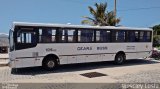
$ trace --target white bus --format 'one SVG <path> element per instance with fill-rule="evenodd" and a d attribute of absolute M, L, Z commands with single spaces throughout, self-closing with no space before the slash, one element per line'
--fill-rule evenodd
<path fill-rule="evenodd" d="M 50 70 L 54 69 L 56 66 L 64 64 L 82 63 L 93 62 L 109 61 L 113 61 L 117 64 L 123 64 L 126 59 L 146 58 L 150 56 L 152 49 L 152 29 L 146 28 L 135 28 L 125 27 L 103 26 L 92 26 L 74 25 L 54 24 L 36 23 L 14 22 L 12 28 L 9 33 L 10 47 L 9 57 L 10 61 L 9 64 L 11 68 L 20 68 L 29 67 L 42 66 L 47 69 Z"/>

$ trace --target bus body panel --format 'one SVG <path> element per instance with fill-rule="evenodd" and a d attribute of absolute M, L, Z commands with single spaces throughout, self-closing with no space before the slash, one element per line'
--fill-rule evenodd
<path fill-rule="evenodd" d="M 53 43 L 52 45 L 50 44 L 38 44 L 36 47 L 32 48 L 25 49 L 12 52 L 12 55 L 15 59 L 14 63 L 13 67 L 18 68 L 25 67 L 42 66 L 42 61 L 44 58 L 46 56 L 50 54 L 54 54 L 58 56 L 59 58 L 60 64 L 68 64 L 81 63 L 92 62 L 109 61 L 113 61 L 115 57 L 116 54 L 120 51 L 125 52 L 126 56 L 126 60 L 127 59 L 144 58 L 149 57 L 152 49 L 152 43 L 80 43 L 82 44 L 76 43 Z M 33 56 L 34 52 L 37 52 L 38 54 L 37 56 Z M 51 50 L 48 50 L 49 49 Z M 27 54 L 24 54 L 25 53 Z"/>

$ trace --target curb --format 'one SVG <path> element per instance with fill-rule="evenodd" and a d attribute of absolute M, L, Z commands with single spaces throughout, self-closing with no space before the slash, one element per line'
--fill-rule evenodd
<path fill-rule="evenodd" d="M 0 67 L 9 66 L 9 61 L 4 61 L 5 60 L 9 60 L 9 58 L 0 58 L 0 63 Z M 3 61 L 1 62 L 2 59 Z"/>
<path fill-rule="evenodd" d="M 0 67 L 8 66 L 10 64 L 7 63 L 5 64 L 0 64 Z"/>
<path fill-rule="evenodd" d="M 6 60 L 10 58 L 8 58 L 0 58 L 0 60 Z"/>

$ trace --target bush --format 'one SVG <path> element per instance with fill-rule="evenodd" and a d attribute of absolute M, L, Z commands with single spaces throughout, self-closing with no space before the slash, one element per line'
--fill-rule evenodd
<path fill-rule="evenodd" d="M 153 47 L 160 46 L 159 42 L 160 40 L 160 36 L 156 35 L 154 36 L 153 37 Z"/>
<path fill-rule="evenodd" d="M 158 60 L 160 59 L 160 52 L 157 51 L 159 50 L 154 50 L 153 49 L 152 54 L 150 57 L 155 59 Z"/>

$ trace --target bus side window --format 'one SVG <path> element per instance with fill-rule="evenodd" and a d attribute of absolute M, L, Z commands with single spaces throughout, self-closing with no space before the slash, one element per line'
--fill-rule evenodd
<path fill-rule="evenodd" d="M 55 38 L 56 33 L 56 29 L 52 28 L 41 28 L 43 29 L 39 29 L 39 42 L 43 43 L 47 43 L 56 42 L 56 36 Z"/>
<path fill-rule="evenodd" d="M 130 35 L 129 39 L 130 37 L 130 42 L 134 42 L 138 41 L 138 38 L 137 38 L 135 33 L 137 32 L 133 31 L 131 32 L 129 32 L 131 33 L 127 35 Z"/>
<path fill-rule="evenodd" d="M 140 42 L 150 42 L 151 40 L 151 32 L 147 31 L 141 31 L 140 34 Z"/>
<path fill-rule="evenodd" d="M 106 38 L 107 36 L 106 41 L 107 42 L 111 42 L 111 31 L 106 31 Z"/>
<path fill-rule="evenodd" d="M 144 32 L 142 31 L 140 31 L 140 40 L 138 41 L 143 42 L 143 36 Z"/>
<path fill-rule="evenodd" d="M 102 42 L 102 43 L 106 42 L 110 42 L 110 36 L 111 32 L 107 30 L 97 30 L 96 33 L 96 42 Z"/>
<path fill-rule="evenodd" d="M 128 31 L 127 36 L 126 40 L 127 39 L 128 39 L 127 42 L 139 42 L 139 35 L 138 37 L 139 33 L 138 31 Z"/>
<path fill-rule="evenodd" d="M 75 29 L 69 29 L 68 32 L 68 42 L 72 42 L 70 43 L 75 42 L 76 42 L 76 33 Z"/>
<path fill-rule="evenodd" d="M 56 29 L 52 29 L 52 35 L 51 39 L 53 40 L 50 41 L 55 42 L 56 42 Z"/>
<path fill-rule="evenodd" d="M 100 31 L 98 31 L 100 30 L 96 31 L 96 42 L 100 42 Z"/>
<path fill-rule="evenodd" d="M 81 30 L 81 42 L 87 42 L 87 31 L 85 30 Z"/>
<path fill-rule="evenodd" d="M 136 38 L 136 32 L 134 31 L 127 31 L 127 37 L 126 35 L 127 42 L 137 42 L 135 41 L 139 38 Z"/>
<path fill-rule="evenodd" d="M 60 42 L 65 43 L 71 43 L 76 42 L 77 39 L 76 36 L 77 38 L 76 34 L 77 34 L 75 29 L 70 29 L 66 28 L 68 29 L 59 29 L 58 36 L 59 42 L 62 43 Z"/>
<path fill-rule="evenodd" d="M 145 31 L 140 31 L 140 42 L 147 42 L 147 32 Z"/>
<path fill-rule="evenodd" d="M 147 42 L 147 32 L 145 30 L 143 37 L 143 42 Z"/>
<path fill-rule="evenodd" d="M 63 43 L 68 41 L 68 36 L 67 38 L 68 34 L 68 33 L 67 29 L 60 29 L 58 30 L 59 34 L 58 32 L 58 38 L 60 43 Z"/>
<path fill-rule="evenodd" d="M 139 31 L 135 31 L 135 41 L 133 42 L 139 42 L 140 38 L 139 37 Z"/>
<path fill-rule="evenodd" d="M 52 30 L 51 29 L 43 28 L 42 31 L 42 39 L 41 37 L 42 41 L 42 42 L 47 43 L 51 42 Z"/>
<path fill-rule="evenodd" d="M 115 38 L 116 32 L 115 30 L 111 30 L 111 41 L 113 42 L 117 41 L 115 39 L 117 38 Z"/>
<path fill-rule="evenodd" d="M 79 30 L 78 33 L 78 42 L 85 42 L 86 40 L 85 34 L 85 30 Z"/>
<path fill-rule="evenodd" d="M 118 31 L 118 37 L 117 35 L 118 39 L 117 37 L 118 42 L 124 42 L 125 40 L 125 31 L 121 30 L 123 31 Z"/>
<path fill-rule="evenodd" d="M 94 30 L 88 30 L 87 33 L 87 42 L 94 42 Z"/>
<path fill-rule="evenodd" d="M 94 30 L 89 30 L 81 29 L 83 30 L 78 30 L 78 42 L 84 42 L 85 43 L 90 42 L 94 42 Z"/>
<path fill-rule="evenodd" d="M 125 42 L 125 31 L 121 30 L 115 30 L 117 31 L 112 31 L 112 41 L 115 42 Z"/>
<path fill-rule="evenodd" d="M 147 42 L 151 42 L 151 34 L 152 34 L 149 30 L 147 33 Z"/>
<path fill-rule="evenodd" d="M 101 30 L 103 31 L 100 31 L 100 42 L 106 42 L 107 40 L 107 32 L 105 30 Z"/>
<path fill-rule="evenodd" d="M 36 33 L 34 32 L 25 32 L 21 31 L 23 32 L 18 33 L 17 38 L 17 43 L 36 43 Z"/>

